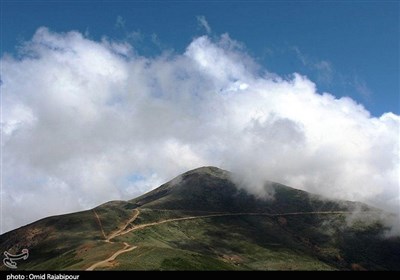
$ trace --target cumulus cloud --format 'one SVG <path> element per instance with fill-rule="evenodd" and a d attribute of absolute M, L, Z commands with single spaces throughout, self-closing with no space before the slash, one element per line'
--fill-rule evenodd
<path fill-rule="evenodd" d="M 113 199 L 129 199 L 153 188 L 182 172 L 204 165 L 213 165 L 236 172 L 247 179 L 250 191 L 257 193 L 263 180 L 271 180 L 334 198 L 363 201 L 399 213 L 399 116 L 389 112 L 377 117 L 372 116 L 364 107 L 348 97 L 338 99 L 328 93 L 318 93 L 315 84 L 306 77 L 295 72 L 290 78 L 280 77 L 262 69 L 244 51 L 241 45 L 225 34 L 214 40 L 206 36 L 194 39 L 183 54 L 164 54 L 151 58 L 140 56 L 129 43 L 106 41 L 94 41 L 77 32 L 55 33 L 41 27 L 29 42 L 25 43 L 17 57 L 4 55 L 1 59 L 2 75 L 3 121 L 1 125 L 3 139 L 2 218 L 2 232 L 7 231 L 46 216 L 89 208 Z"/>

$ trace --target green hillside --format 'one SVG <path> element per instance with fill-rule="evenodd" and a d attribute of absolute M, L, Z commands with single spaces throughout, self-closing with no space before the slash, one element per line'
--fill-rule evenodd
<path fill-rule="evenodd" d="M 266 183 L 267 192 L 275 194 L 273 199 L 263 199 L 250 195 L 236 186 L 232 179 L 232 174 L 214 167 L 203 167 L 183 174 L 145 195 L 129 201 L 113 201 L 87 211 L 47 218 L 4 234 L 0 236 L 0 250 L 16 253 L 27 247 L 30 253 L 29 260 L 18 262 L 18 269 L 41 270 L 95 270 L 108 269 L 121 270 L 400 270 L 400 237 L 385 237 L 386 229 L 381 219 L 389 214 L 360 203 L 330 200 L 282 185 L 270 182 Z M 9 269 L 2 265 L 0 269 Z"/>

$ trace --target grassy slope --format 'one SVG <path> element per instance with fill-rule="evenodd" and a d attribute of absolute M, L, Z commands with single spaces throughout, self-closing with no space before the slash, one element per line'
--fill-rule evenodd
<path fill-rule="evenodd" d="M 132 251 L 119 255 L 113 263 L 112 269 L 160 269 L 164 270 L 201 269 L 211 270 L 222 269 L 260 269 L 264 270 L 285 269 L 315 270 L 334 269 L 400 269 L 400 238 L 384 239 L 382 235 L 384 228 L 377 218 L 367 217 L 368 223 L 358 222 L 349 224 L 347 214 L 270 217 L 262 216 L 239 216 L 206 218 L 172 222 L 137 230 L 116 238 L 114 243 L 106 243 L 93 210 L 76 213 L 48 218 L 0 236 L 0 251 L 18 252 L 23 248 L 29 248 L 30 254 L 29 261 L 19 263 L 19 269 L 84 269 L 97 262 L 105 259 L 124 247 L 123 242 L 138 247 Z M 152 192 L 128 202 L 112 202 L 104 204 L 94 209 L 100 218 L 104 232 L 107 236 L 122 227 L 132 217 L 133 209 L 140 206 L 140 215 L 132 224 L 139 225 L 173 218 L 203 215 L 207 212 L 223 212 L 236 213 L 243 212 L 276 213 L 319 211 L 342 211 L 360 209 L 371 215 L 377 211 L 360 203 L 342 202 L 322 199 L 304 192 L 277 184 L 268 184 L 276 196 L 274 200 L 261 200 L 238 190 L 228 178 L 230 173 L 213 168 L 205 168 L 188 172 Z"/>
<path fill-rule="evenodd" d="M 300 242 L 295 242 L 275 221 L 265 217 L 240 217 L 216 217 L 174 222 L 163 224 L 137 231 L 134 231 L 118 239 L 140 246 L 139 248 L 121 256 L 116 264 L 114 269 L 165 269 L 169 270 L 196 269 L 204 269 L 208 270 L 225 269 L 245 270 L 250 269 L 274 270 L 279 269 L 309 269 L 313 270 L 334 269 L 333 267 L 324 263 L 303 251 L 306 249 Z"/>
<path fill-rule="evenodd" d="M 104 259 L 111 251 L 115 250 L 117 245 L 105 243 L 99 224 L 92 210 L 69 214 L 49 217 L 7 233 L 0 236 L 0 252 L 7 251 L 11 253 L 18 253 L 24 248 L 28 248 L 30 253 L 29 262 L 20 262 L 19 268 L 40 270 L 45 269 L 58 269 L 73 268 L 80 269 L 98 260 Z M 101 219 L 104 231 L 108 234 L 123 224 L 128 218 L 132 211 L 130 208 L 132 205 L 126 202 L 111 202 L 95 208 L 95 210 Z M 1 262 L 0 269 L 6 269 Z"/>
<path fill-rule="evenodd" d="M 114 269 L 193 269 L 198 263 L 197 269 L 259 269 L 266 270 L 283 269 L 287 270 L 296 269 L 305 270 L 344 269 L 363 268 L 376 270 L 387 269 L 399 269 L 399 256 L 400 238 L 390 240 L 378 237 L 375 232 L 383 229 L 379 224 L 351 226 L 347 228 L 346 215 L 318 216 L 318 215 L 304 216 L 272 217 L 258 216 L 216 217 L 167 223 L 132 232 L 118 239 L 140 247 L 119 257 L 114 264 Z M 147 209 L 141 211 L 146 213 L 146 217 L 151 217 L 153 212 L 158 217 L 161 212 Z M 211 257 L 215 266 L 211 267 L 202 266 L 203 261 L 208 264 Z M 175 210 L 174 216 L 178 214 Z"/>

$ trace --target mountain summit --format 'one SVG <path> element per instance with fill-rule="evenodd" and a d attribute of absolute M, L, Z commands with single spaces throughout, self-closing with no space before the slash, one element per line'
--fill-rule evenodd
<path fill-rule="evenodd" d="M 0 250 L 15 254 L 25 249 L 29 249 L 29 259 L 18 262 L 18 269 L 49 270 L 81 269 L 88 270 L 108 269 L 149 270 L 380 270 L 400 270 L 400 237 L 385 237 L 387 229 L 382 218 L 391 215 L 361 203 L 331 200 L 269 181 L 264 187 L 270 197 L 262 198 L 249 194 L 234 182 L 234 174 L 214 167 L 203 167 L 182 174 L 152 191 L 130 201 L 111 201 L 91 210 L 46 218 L 0 236 Z M 8 269 L 3 265 L 0 269 Z"/>

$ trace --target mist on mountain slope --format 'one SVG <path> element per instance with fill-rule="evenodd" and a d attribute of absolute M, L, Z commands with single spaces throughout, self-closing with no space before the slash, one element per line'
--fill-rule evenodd
<path fill-rule="evenodd" d="M 315 84 L 297 72 L 289 77 L 281 77 L 264 69 L 246 53 L 245 47 L 225 34 L 217 38 L 204 36 L 194 39 L 183 53 L 166 52 L 156 57 L 144 57 L 135 52 L 135 47 L 125 42 L 95 41 L 77 32 L 55 33 L 40 27 L 30 41 L 23 43 L 18 57 L 5 55 L 1 58 L 2 68 L 3 121 L 1 125 L 3 139 L 2 218 L 2 233 L 45 216 L 84 209 L 112 199 L 128 199 L 154 188 L 180 173 L 199 166 L 210 165 L 218 166 L 238 174 L 249 192 L 259 195 L 266 179 L 333 198 L 361 201 L 396 213 L 400 213 L 399 182 L 399 138 L 400 116 L 388 112 L 379 117 L 372 116 L 362 105 L 347 97 L 337 98 L 331 94 L 318 92 Z"/>

